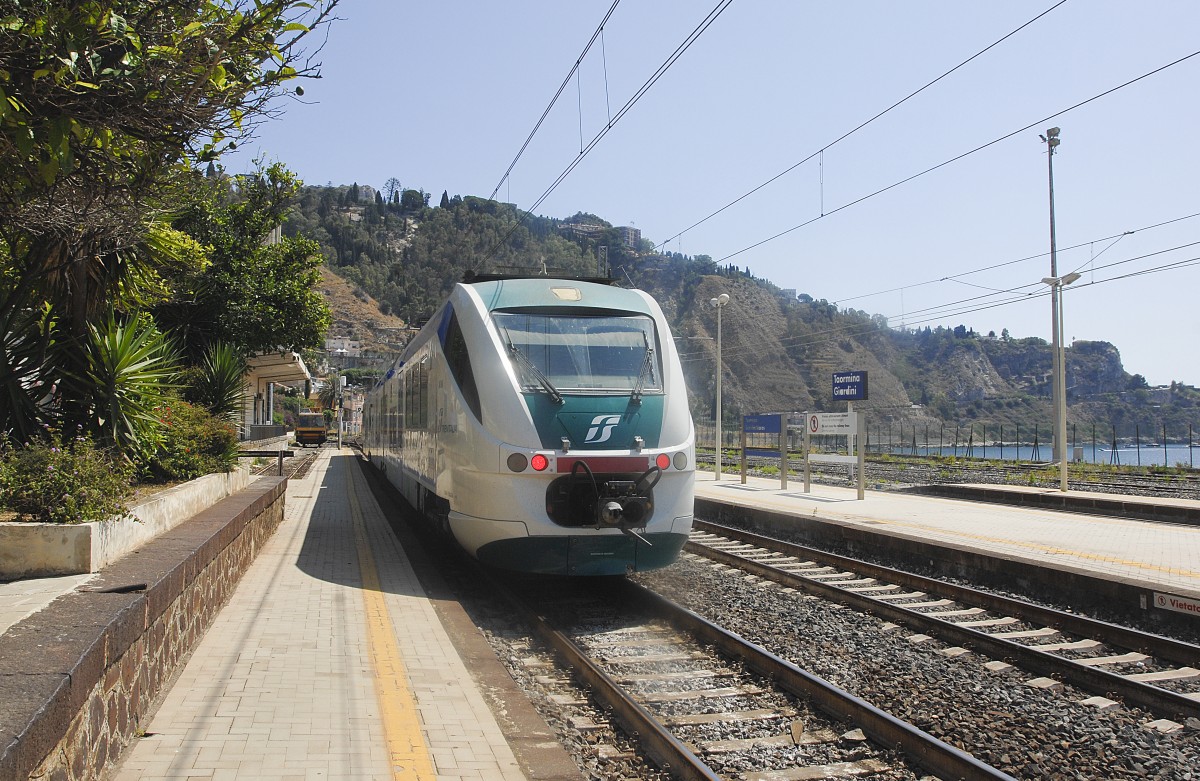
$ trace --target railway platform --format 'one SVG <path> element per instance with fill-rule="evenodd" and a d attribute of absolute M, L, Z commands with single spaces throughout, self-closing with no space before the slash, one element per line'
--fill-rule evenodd
<path fill-rule="evenodd" d="M 725 474 L 719 482 L 711 471 L 696 473 L 696 517 L 749 523 L 766 533 L 788 533 L 810 543 L 839 546 L 853 555 L 889 559 L 899 566 L 925 567 L 1083 610 L 1102 609 L 1155 623 L 1200 628 L 1200 527 L 1183 522 L 1145 520 L 1152 517 L 1175 518 L 1182 513 L 1200 513 L 1200 502 L 1126 497 L 1070 491 L 1071 499 L 1050 498 L 1061 505 L 1056 510 L 1036 505 L 1042 489 L 1006 489 L 995 486 L 962 487 L 958 499 L 901 491 L 868 491 L 860 502 L 855 488 L 814 484 L 806 495 L 802 482 L 791 481 L 785 490 L 777 479 L 749 477 L 743 486 L 738 476 Z M 1106 504 L 1117 500 L 1126 509 L 1123 516 L 1103 510 Z"/>
<path fill-rule="evenodd" d="M 125 754 L 113 778 L 123 781 L 187 778 L 332 779 L 336 778 L 577 779 L 581 774 L 452 598 L 413 566 L 351 451 L 324 448 L 307 475 L 287 481 L 285 516 L 143 728 L 143 736 Z M 1173 621 L 1200 632 L 1200 615 L 1154 604 L 1159 595 L 1200 605 L 1200 527 L 1002 503 L 994 486 L 988 503 L 902 492 L 869 491 L 861 502 L 854 488 L 814 484 L 809 494 L 796 482 L 782 490 L 777 480 L 750 477 L 744 486 L 736 476 L 699 472 L 696 484 L 696 518 L 744 521 L 768 533 L 785 530 L 807 542 L 831 543 L 853 555 L 890 559 L 898 565 L 928 568 L 1085 609 L 1100 605 L 1165 625 Z M 0 584 L 0 634 L 90 581 L 92 575 Z M 1152 515 L 1155 501 L 1122 498 Z M 1195 512 L 1200 502 L 1169 502 Z M 1071 492 L 1077 502 L 1091 501 L 1083 492 Z"/>
<path fill-rule="evenodd" d="M 305 477 L 289 481 L 284 522 L 256 559 L 145 727 L 145 736 L 127 751 L 114 778 L 118 781 L 196 778 L 229 779 L 496 779 L 577 779 L 577 768 L 529 706 L 504 689 L 508 677 L 464 615 L 456 615 L 453 601 L 427 592 L 391 529 L 351 451 L 326 448 Z M 497 722 L 489 697 L 505 702 L 504 723 Z"/>

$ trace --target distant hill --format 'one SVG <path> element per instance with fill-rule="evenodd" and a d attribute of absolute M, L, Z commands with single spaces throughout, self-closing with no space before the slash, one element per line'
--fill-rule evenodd
<path fill-rule="evenodd" d="M 723 342 L 726 371 L 722 393 L 726 421 L 754 411 L 844 410 L 844 403 L 832 401 L 831 376 L 835 370 L 866 370 L 870 375 L 870 400 L 856 406 L 870 411 L 875 425 L 989 427 L 993 439 L 1004 424 L 1008 438 L 1020 427 L 1022 438 L 1029 439 L 1036 424 L 1045 443 L 1052 424 L 1050 347 L 1039 337 L 982 336 L 967 327 L 900 330 L 890 328 L 884 317 L 835 305 L 804 292 L 797 296 L 733 266 L 718 267 L 706 256 L 653 253 L 648 246 L 626 246 L 628 235 L 596 215 L 581 213 L 562 220 L 523 214 L 511 205 L 479 198 L 444 195 L 436 208 L 422 191 L 382 192 L 358 184 L 350 187 L 307 187 L 284 229 L 319 241 L 329 270 L 346 282 L 349 296 L 329 297 L 338 331 L 381 347 L 396 346 L 400 325 L 420 325 L 466 271 L 524 271 L 596 275 L 603 252 L 613 277 L 654 294 L 668 316 L 683 359 L 696 419 L 711 419 L 715 395 L 716 312 L 708 301 L 724 291 L 737 303 L 724 310 Z M 1090 441 L 1093 425 L 1102 443 L 1116 436 L 1160 439 L 1164 423 L 1172 440 L 1186 440 L 1190 426 L 1200 430 L 1200 392 L 1189 386 L 1150 389 L 1141 376 L 1125 373 L 1116 345 L 1078 340 L 1066 348 L 1069 418 L 1080 441 Z"/>

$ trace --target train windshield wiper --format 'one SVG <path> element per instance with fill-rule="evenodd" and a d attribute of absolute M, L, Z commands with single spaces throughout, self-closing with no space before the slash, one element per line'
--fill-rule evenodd
<path fill-rule="evenodd" d="M 509 337 L 508 342 L 509 351 L 517 360 L 523 366 L 529 371 L 556 404 L 564 404 L 564 398 L 561 393 L 554 385 L 537 367 L 533 362 Z"/>
<path fill-rule="evenodd" d="M 652 377 L 653 373 L 653 362 L 654 350 L 647 341 L 645 356 L 630 398 L 631 403 L 640 405 L 646 381 Z"/>

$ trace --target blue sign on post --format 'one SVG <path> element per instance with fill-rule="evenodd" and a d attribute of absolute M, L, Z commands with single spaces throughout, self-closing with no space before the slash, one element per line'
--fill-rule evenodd
<path fill-rule="evenodd" d="M 781 424 L 782 416 L 779 414 L 755 414 L 743 416 L 743 431 L 746 433 L 756 433 L 779 434 L 781 431 Z"/>
<path fill-rule="evenodd" d="M 868 371 L 848 371 L 834 373 L 832 383 L 832 396 L 835 401 L 860 401 L 868 399 Z"/>

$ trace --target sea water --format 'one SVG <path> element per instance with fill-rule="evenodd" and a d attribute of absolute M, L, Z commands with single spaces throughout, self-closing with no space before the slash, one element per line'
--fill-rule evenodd
<path fill-rule="evenodd" d="M 1082 462 L 1131 466 L 1182 466 L 1193 468 L 1200 463 L 1200 444 L 1186 445 L 1168 444 L 1165 448 L 1160 444 L 1120 445 L 1114 450 L 1110 443 L 1071 443 L 1067 453 L 1074 460 L 1077 452 Z M 945 456 L 969 457 L 993 460 L 1032 462 L 1049 462 L 1053 460 L 1051 444 L 1047 442 L 1036 447 L 1026 444 L 993 445 L 968 447 L 961 442 L 957 447 L 943 444 L 939 454 Z M 902 446 L 898 444 L 882 448 L 872 444 L 868 452 L 873 454 L 880 452 L 907 455 L 914 455 L 912 443 Z M 927 446 L 917 440 L 915 455 L 939 455 L 937 444 Z"/>

